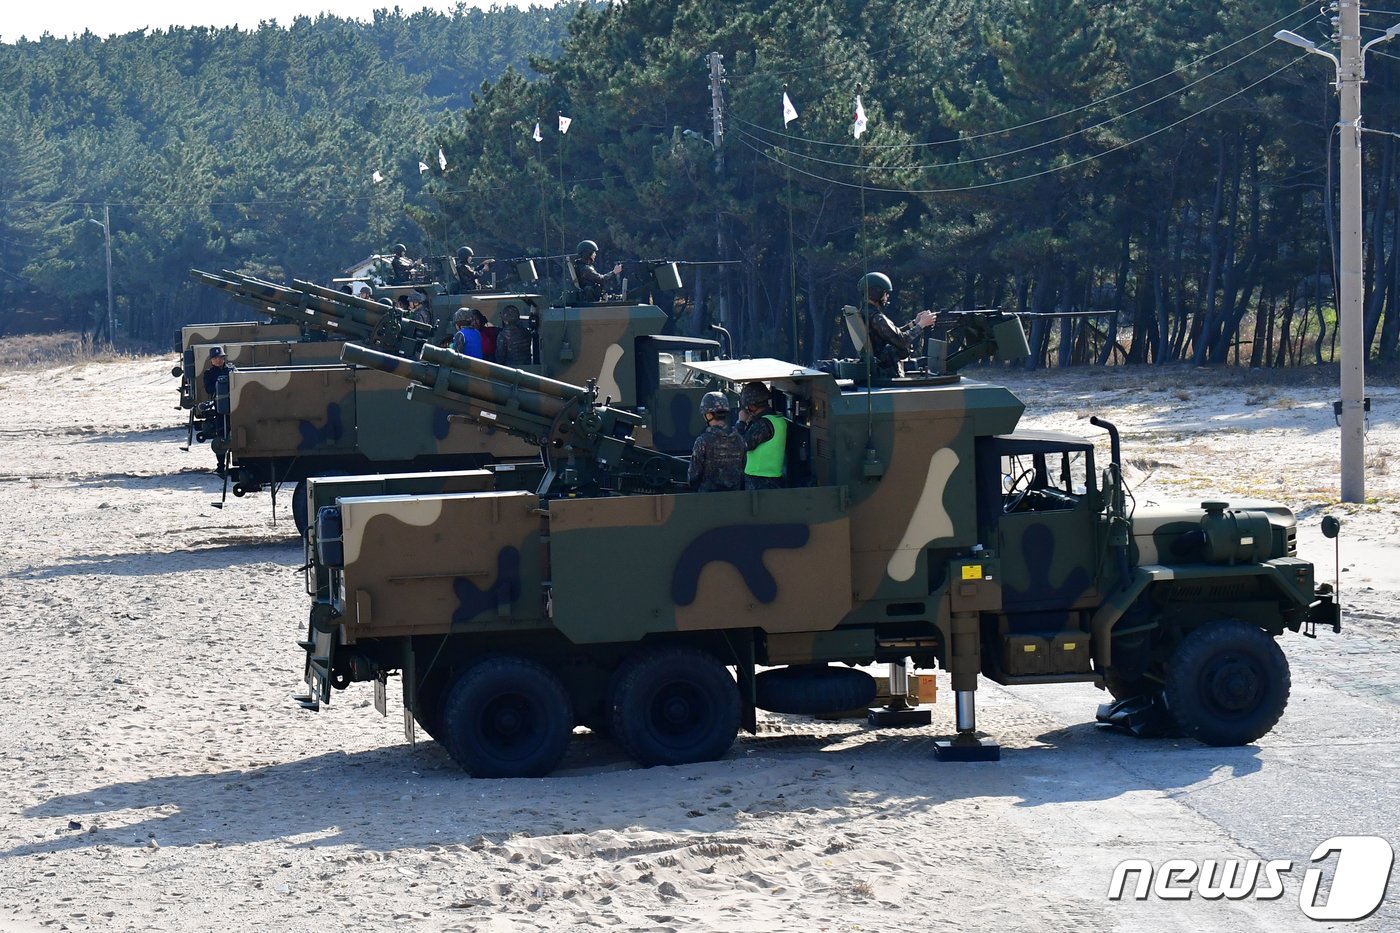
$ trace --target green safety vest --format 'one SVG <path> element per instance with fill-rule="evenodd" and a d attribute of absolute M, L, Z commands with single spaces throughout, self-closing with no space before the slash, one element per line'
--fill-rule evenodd
<path fill-rule="evenodd" d="M 773 437 L 747 453 L 746 457 L 745 474 L 758 477 L 780 477 L 784 475 L 787 423 L 786 419 L 773 413 L 762 416 L 772 423 L 774 432 Z"/>

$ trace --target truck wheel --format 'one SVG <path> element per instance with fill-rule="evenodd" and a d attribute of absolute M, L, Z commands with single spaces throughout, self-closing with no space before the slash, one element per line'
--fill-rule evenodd
<path fill-rule="evenodd" d="M 478 662 L 461 673 L 448 692 L 441 714 L 441 734 L 450 756 L 475 777 L 521 777 L 546 775 L 557 765 L 565 753 L 572 731 L 574 716 L 568 696 L 558 677 L 537 662 L 521 658 L 499 657 Z"/>
<path fill-rule="evenodd" d="M 309 513 L 309 507 L 307 501 L 307 480 L 303 479 L 296 482 L 294 486 L 292 504 L 291 508 L 294 524 L 303 541 L 307 540 L 310 523 L 313 517 Z M 348 476 L 347 472 L 336 470 L 330 470 L 315 475 L 318 478 Z"/>
<path fill-rule="evenodd" d="M 292 504 L 291 508 L 294 524 L 303 541 L 307 539 L 309 524 L 308 506 L 306 500 L 306 480 L 299 480 L 294 487 Z"/>
<path fill-rule="evenodd" d="M 619 672 L 609 703 L 613 735 L 631 757 L 644 766 L 671 765 L 716 760 L 728 750 L 737 735 L 740 717 L 740 702 L 736 683 L 724 666 L 709 653 L 689 648 L 664 648 L 647 650 L 629 660 Z"/>
<path fill-rule="evenodd" d="M 792 714 L 820 715 L 867 707 L 877 696 L 877 683 L 871 675 L 855 668 L 817 664 L 785 667 L 761 672 L 756 677 L 755 704 L 758 708 L 773 712 Z"/>
<path fill-rule="evenodd" d="M 1168 709 L 1185 734 L 1212 746 L 1236 746 L 1251 743 L 1270 731 L 1279 720 L 1287 704 L 1291 683 L 1287 660 L 1275 639 L 1259 628 L 1235 619 L 1209 622 L 1188 634 L 1168 661 L 1163 691 Z"/>
<path fill-rule="evenodd" d="M 423 682 L 416 688 L 414 718 L 428 736 L 441 744 L 445 744 L 442 738 L 443 707 L 444 701 L 444 685 L 442 677 L 434 677 Z"/>

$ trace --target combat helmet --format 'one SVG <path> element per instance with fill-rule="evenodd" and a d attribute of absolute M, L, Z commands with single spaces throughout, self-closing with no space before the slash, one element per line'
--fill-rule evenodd
<path fill-rule="evenodd" d="M 394 249 L 395 253 L 402 253 L 406 252 L 406 246 L 401 243 L 395 245 Z"/>
<path fill-rule="evenodd" d="M 750 406 L 767 404 L 771 399 L 771 393 L 769 389 L 763 382 L 747 382 L 741 389 L 739 400 L 741 407 L 746 408 Z"/>
<path fill-rule="evenodd" d="M 576 251 L 576 255 L 581 257 L 593 253 L 597 253 L 599 248 L 597 243 L 591 240 L 584 240 L 579 242 Z"/>
<path fill-rule="evenodd" d="M 858 288 L 863 298 L 867 300 L 890 294 L 893 290 L 893 285 L 889 277 L 883 273 L 875 272 L 865 273 L 859 281 Z"/>
<path fill-rule="evenodd" d="M 464 262 L 474 257 L 474 252 L 469 246 L 462 246 L 457 249 L 456 256 L 458 262 Z"/>
<path fill-rule="evenodd" d="M 700 412 L 702 416 L 710 414 L 721 414 L 728 415 L 730 411 L 730 403 L 728 398 L 723 392 L 713 391 L 705 394 L 700 401 Z"/>
<path fill-rule="evenodd" d="M 452 323 L 454 326 L 462 323 L 468 323 L 471 319 L 471 314 L 470 309 L 463 307 L 456 310 L 452 317 Z"/>

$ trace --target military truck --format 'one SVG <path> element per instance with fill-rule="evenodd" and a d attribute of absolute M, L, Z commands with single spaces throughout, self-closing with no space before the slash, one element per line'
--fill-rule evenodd
<path fill-rule="evenodd" d="M 230 374 L 218 428 L 208 429 L 217 450 L 227 456 L 223 470 L 236 497 L 293 482 L 293 515 L 300 532 L 306 530 L 305 481 L 311 476 L 468 469 L 494 462 L 539 458 L 537 449 L 490 425 L 449 419 L 449 410 L 409 403 L 400 380 L 375 370 L 334 365 L 290 368 L 239 368 Z M 643 414 L 636 429 L 641 442 L 671 452 L 687 451 L 700 427 L 698 403 L 705 386 L 679 363 L 714 357 L 719 345 L 710 340 L 662 335 L 666 314 L 650 305 L 600 305 L 564 308 L 538 308 L 538 296 L 477 294 L 471 297 L 491 316 L 513 305 L 534 333 L 532 363 L 523 368 L 528 372 L 577 380 L 596 379 L 605 398 Z M 410 353 L 423 341 L 380 343 L 381 349 Z"/>
<path fill-rule="evenodd" d="M 787 488 L 719 493 L 687 492 L 683 461 L 636 440 L 637 415 L 606 404 L 595 385 L 569 385 L 427 347 L 415 362 L 347 344 L 346 359 L 410 379 L 409 397 L 538 443 L 545 471 L 535 489 L 492 488 L 493 476 L 477 477 L 481 491 L 420 494 L 321 495 L 315 520 L 313 594 L 305 650 L 306 705 L 314 707 L 353 682 L 372 682 L 382 712 L 391 675 L 401 679 L 406 730 L 422 726 L 473 776 L 542 775 L 559 764 L 576 725 L 609 733 L 642 766 L 715 760 L 764 711 L 819 714 L 862 706 L 875 695 L 873 678 L 855 666 L 874 663 L 947 669 L 955 696 L 955 737 L 938 745 L 939 756 L 962 761 L 997 758 L 1000 749 L 976 733 L 975 694 L 981 676 L 1005 685 L 1093 682 L 1126 701 L 1155 707 L 1186 733 L 1214 746 L 1250 743 L 1272 729 L 1288 702 L 1289 674 L 1278 636 L 1341 624 L 1335 595 L 1296 554 L 1294 515 L 1281 504 L 1235 508 L 1222 501 L 1187 507 L 1129 507 L 1116 428 L 1097 418 L 1111 439 L 1111 461 L 1100 471 L 1091 439 L 1015 429 L 1025 407 L 1007 388 L 961 376 L 955 368 L 975 358 L 1024 354 L 1025 336 L 1014 316 L 985 312 L 963 318 L 936 355 L 945 365 L 902 378 L 875 379 L 869 359 L 817 370 L 774 359 L 689 362 L 690 371 L 731 393 L 751 381 L 767 384 L 788 424 Z"/>

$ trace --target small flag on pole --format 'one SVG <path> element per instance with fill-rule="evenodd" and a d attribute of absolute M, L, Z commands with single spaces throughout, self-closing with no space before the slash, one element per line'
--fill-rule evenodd
<path fill-rule="evenodd" d="M 566 134 L 572 122 L 572 118 L 566 117 L 561 114 L 559 116 L 559 132 L 562 134 Z"/>
<path fill-rule="evenodd" d="M 438 162 L 441 170 L 446 172 L 447 166 L 447 160 L 443 150 L 440 146 L 438 154 Z"/>
<path fill-rule="evenodd" d="M 429 166 L 421 160 L 418 164 L 420 175 L 429 170 Z"/>
<path fill-rule="evenodd" d="M 542 142 L 543 137 L 541 132 L 540 123 L 537 121 L 531 138 L 537 143 Z"/>
<path fill-rule="evenodd" d="M 853 126 L 853 134 L 856 139 L 860 138 L 867 128 L 867 118 L 859 95 L 857 95 L 855 101 L 855 118 Z"/>
<path fill-rule="evenodd" d="M 375 170 L 372 175 L 372 182 L 375 184 L 381 183 L 384 180 L 381 171 Z"/>
<path fill-rule="evenodd" d="M 791 101 L 786 91 L 783 92 L 783 122 L 785 128 L 791 122 L 797 119 L 799 115 L 795 107 Z"/>

